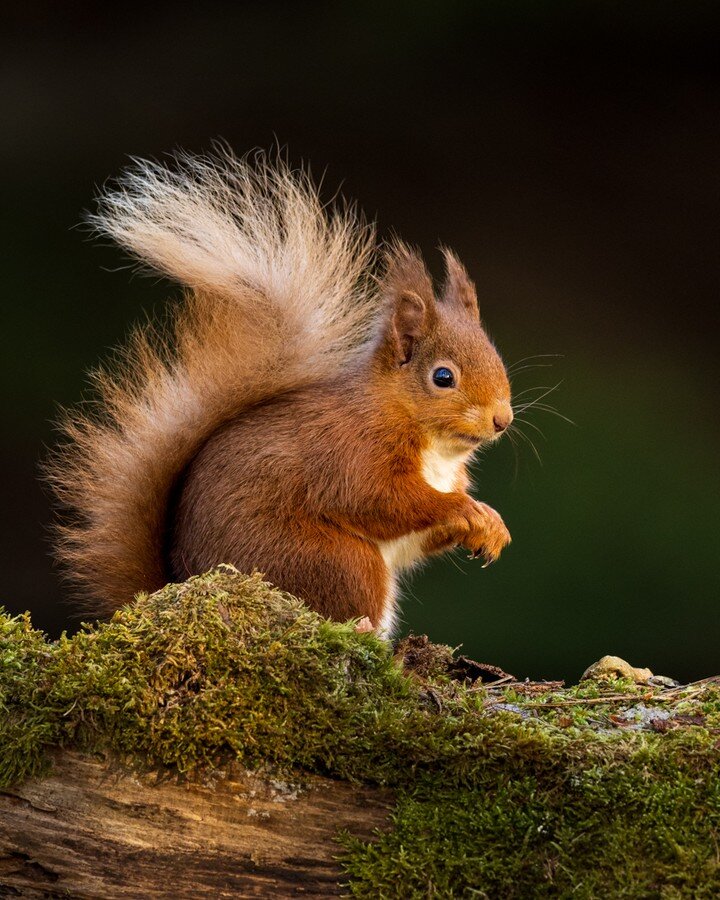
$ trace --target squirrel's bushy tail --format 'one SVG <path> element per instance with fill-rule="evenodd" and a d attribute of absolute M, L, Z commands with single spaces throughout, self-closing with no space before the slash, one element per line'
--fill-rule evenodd
<path fill-rule="evenodd" d="M 328 214 L 308 176 L 259 155 L 251 164 L 223 150 L 213 157 L 176 156 L 170 165 L 139 161 L 99 201 L 99 211 L 89 218 L 97 231 L 111 236 L 149 268 L 170 276 L 189 288 L 164 329 L 146 327 L 137 331 L 113 368 L 94 373 L 98 397 L 90 412 L 68 414 L 62 426 L 66 440 L 47 465 L 49 480 L 69 514 L 59 529 L 58 556 L 92 612 L 107 615 L 140 590 L 155 590 L 167 581 L 164 549 L 168 507 L 176 481 L 203 443 L 223 422 L 254 403 L 345 369 L 370 338 L 379 303 L 372 276 L 375 250 L 374 234 L 348 207 Z"/>

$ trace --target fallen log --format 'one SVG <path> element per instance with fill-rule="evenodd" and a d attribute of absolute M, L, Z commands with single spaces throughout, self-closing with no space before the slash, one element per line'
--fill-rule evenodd
<path fill-rule="evenodd" d="M 720 790 L 720 678 L 683 685 L 609 656 L 590 668 L 579 685 L 521 680 L 493 665 L 480 664 L 419 636 L 394 647 L 347 624 L 330 623 L 260 578 L 223 568 L 134 601 L 106 623 L 90 625 L 53 643 L 33 628 L 28 617 L 0 616 L 0 897 L 91 897 L 320 896 L 347 893 L 363 898 L 548 897 L 720 897 Z"/>
<path fill-rule="evenodd" d="M 337 859 L 341 849 L 336 840 L 337 831 L 346 831 L 360 839 L 370 839 L 374 829 L 386 825 L 392 798 L 389 791 L 317 777 L 303 778 L 303 785 L 245 771 L 239 764 L 229 764 L 201 781 L 159 771 L 143 773 L 114 761 L 70 750 L 53 754 L 51 772 L 0 792 L 0 896 L 97 898 L 292 897 L 324 897 L 341 895 L 342 872 Z"/>

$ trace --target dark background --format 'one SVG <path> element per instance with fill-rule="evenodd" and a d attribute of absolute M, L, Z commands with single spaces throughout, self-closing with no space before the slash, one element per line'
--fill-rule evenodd
<path fill-rule="evenodd" d="M 37 469 L 58 405 L 75 403 L 83 393 L 84 374 L 144 316 L 177 290 L 169 283 L 129 277 L 120 252 L 88 242 L 75 226 L 101 183 L 126 164 L 128 155 L 159 156 L 179 145 L 197 152 L 222 135 L 239 152 L 280 142 L 294 162 L 309 161 L 328 186 L 358 200 L 386 236 L 393 229 L 422 248 L 436 273 L 439 241 L 456 248 L 476 280 L 486 323 L 509 364 L 540 353 L 552 367 L 522 369 L 514 380 L 515 391 L 563 382 L 547 399 L 576 425 L 537 410 L 523 430 L 536 443 L 541 465 L 527 443 L 503 441 L 478 465 L 480 495 L 502 511 L 515 540 L 498 565 L 484 571 L 459 556 L 434 563 L 408 587 L 404 611 L 406 625 L 521 675 L 574 678 L 604 652 L 685 680 L 720 672 L 720 579 L 716 541 L 720 494 L 717 411 L 718 239 L 720 129 L 716 5 L 647 3 L 415 3 L 236 4 L 232 10 L 158 3 L 148 5 L 15 3 L 0 49 L 2 141 L 2 448 L 1 600 L 12 612 L 30 608 L 36 623 L 54 634 L 72 621 L 45 542 L 50 506 L 38 483 Z"/>

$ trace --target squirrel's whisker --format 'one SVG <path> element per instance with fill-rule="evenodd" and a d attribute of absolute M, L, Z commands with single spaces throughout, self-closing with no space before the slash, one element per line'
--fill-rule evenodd
<path fill-rule="evenodd" d="M 525 420 L 520 420 L 520 424 L 529 426 L 539 433 L 544 439 L 547 439 L 543 431 L 535 424 L 527 419 L 523 419 Z"/>
<path fill-rule="evenodd" d="M 509 378 L 513 378 L 523 371 L 529 370 L 533 370 L 539 368 L 549 368 L 553 367 L 553 363 L 538 363 L 532 364 L 524 365 L 509 372 L 508 373 Z"/>
<path fill-rule="evenodd" d="M 514 465 L 513 484 L 517 483 L 519 472 L 519 458 L 517 442 L 515 438 L 515 434 L 511 426 L 506 432 L 508 438 L 513 449 Z"/>
<path fill-rule="evenodd" d="M 540 386 L 530 387 L 522 391 L 513 394 L 513 399 L 516 400 L 521 397 L 528 393 L 535 391 L 540 391 L 549 389 L 547 385 Z"/>
<path fill-rule="evenodd" d="M 533 355 L 527 356 L 519 360 L 508 366 L 508 374 L 514 371 L 518 366 L 531 360 L 537 359 L 556 358 L 561 358 L 564 354 L 537 354 Z"/>
<path fill-rule="evenodd" d="M 517 411 L 518 412 L 522 412 L 536 405 L 540 402 L 547 396 L 552 393 L 560 387 L 562 383 L 562 380 L 555 385 L 549 388 L 543 393 L 533 400 L 521 405 Z"/>
<path fill-rule="evenodd" d="M 543 464 L 540 455 L 535 444 L 520 428 L 513 426 L 514 433 L 524 440 L 528 443 L 541 466 Z"/>
<path fill-rule="evenodd" d="M 546 412 L 555 416 L 574 426 L 578 426 L 576 422 L 557 410 L 556 408 L 543 404 L 537 404 L 532 407 L 532 411 L 536 411 Z"/>

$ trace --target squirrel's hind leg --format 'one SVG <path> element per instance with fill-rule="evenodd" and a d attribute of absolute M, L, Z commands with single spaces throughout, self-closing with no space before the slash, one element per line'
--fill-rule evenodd
<path fill-rule="evenodd" d="M 367 617 L 377 631 L 387 618 L 387 604 L 392 601 L 392 579 L 377 547 L 366 540 L 346 533 L 338 534 L 332 528 L 304 529 L 290 546 L 285 546 L 282 555 L 266 561 L 264 567 L 259 561 L 254 567 L 264 572 L 269 581 L 304 600 L 309 606 L 320 614 L 336 621 Z"/>
<path fill-rule="evenodd" d="M 175 575 L 181 579 L 209 569 L 221 562 L 231 563 L 242 572 L 260 571 L 269 582 L 303 600 L 308 606 L 327 618 L 340 622 L 367 617 L 378 634 L 389 620 L 388 606 L 393 604 L 394 582 L 378 548 L 374 543 L 331 526 L 292 519 L 275 519 L 272 528 L 247 527 L 235 530 L 223 541 L 202 544 L 187 537 L 183 545 L 177 545 L 173 551 L 173 560 L 181 562 Z"/>

